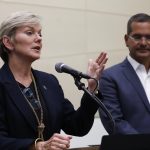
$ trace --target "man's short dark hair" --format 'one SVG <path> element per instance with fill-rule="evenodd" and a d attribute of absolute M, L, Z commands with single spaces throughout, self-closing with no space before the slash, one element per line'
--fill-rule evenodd
<path fill-rule="evenodd" d="M 139 13 L 134 15 L 129 19 L 127 26 L 127 34 L 129 35 L 132 31 L 132 27 L 131 26 L 133 22 L 150 22 L 150 16 L 147 14 L 143 13 Z"/>

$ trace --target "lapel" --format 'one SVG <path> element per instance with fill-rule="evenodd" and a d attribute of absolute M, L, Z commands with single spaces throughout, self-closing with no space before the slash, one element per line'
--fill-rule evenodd
<path fill-rule="evenodd" d="M 39 71 L 35 70 L 32 70 L 34 76 L 39 89 L 40 89 L 42 95 L 44 100 L 44 102 L 48 111 L 48 116 L 49 114 L 48 118 L 53 118 L 55 115 L 54 116 L 55 108 L 54 106 L 53 108 L 53 103 L 55 98 L 54 97 L 55 93 L 53 92 L 53 88 L 54 88 L 52 83 L 50 84 L 48 84 L 47 77 L 43 76 L 45 75 Z M 51 119 L 47 119 L 49 120 Z"/>
<path fill-rule="evenodd" d="M 3 85 L 5 87 L 6 91 L 6 92 L 10 97 L 13 102 L 18 110 L 20 111 L 20 113 L 29 125 L 36 131 L 37 131 L 37 122 L 33 113 L 33 112 L 27 102 L 23 95 L 20 91 L 20 89 L 17 83 L 14 78 L 12 73 L 9 68 L 7 64 L 5 64 L 0 71 Z"/>
<path fill-rule="evenodd" d="M 150 105 L 144 89 L 140 80 L 134 70 L 130 63 L 129 63 L 127 59 L 125 59 L 122 66 L 124 67 L 123 72 L 123 73 L 127 79 L 133 86 L 135 90 L 139 96 L 140 98 L 143 102 L 147 109 L 150 111 Z"/>

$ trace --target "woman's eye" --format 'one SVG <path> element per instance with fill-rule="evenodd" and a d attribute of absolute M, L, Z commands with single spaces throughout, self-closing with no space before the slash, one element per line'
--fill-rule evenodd
<path fill-rule="evenodd" d="M 32 35 L 34 33 L 31 31 L 27 31 L 26 34 L 28 35 Z"/>

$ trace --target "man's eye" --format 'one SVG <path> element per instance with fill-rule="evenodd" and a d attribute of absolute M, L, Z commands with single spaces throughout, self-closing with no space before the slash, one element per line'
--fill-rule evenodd
<path fill-rule="evenodd" d="M 147 40 L 150 40 L 150 35 L 147 35 L 145 36 Z"/>
<path fill-rule="evenodd" d="M 142 38 L 142 36 L 138 35 L 134 35 L 133 38 L 138 40 Z"/>

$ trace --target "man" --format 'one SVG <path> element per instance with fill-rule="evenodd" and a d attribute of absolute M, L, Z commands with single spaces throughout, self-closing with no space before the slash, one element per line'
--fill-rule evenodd
<path fill-rule="evenodd" d="M 127 33 L 124 38 L 127 46 L 129 50 L 129 54 L 125 60 L 121 63 L 116 65 L 109 68 L 104 71 L 100 81 L 100 90 L 103 94 L 103 102 L 112 115 L 115 122 L 115 127 L 112 129 L 111 121 L 103 111 L 99 110 L 99 111 L 102 122 L 105 128 L 109 134 L 139 134 L 150 133 L 150 16 L 146 14 L 141 13 L 133 16 L 129 19 L 127 26 Z"/>

